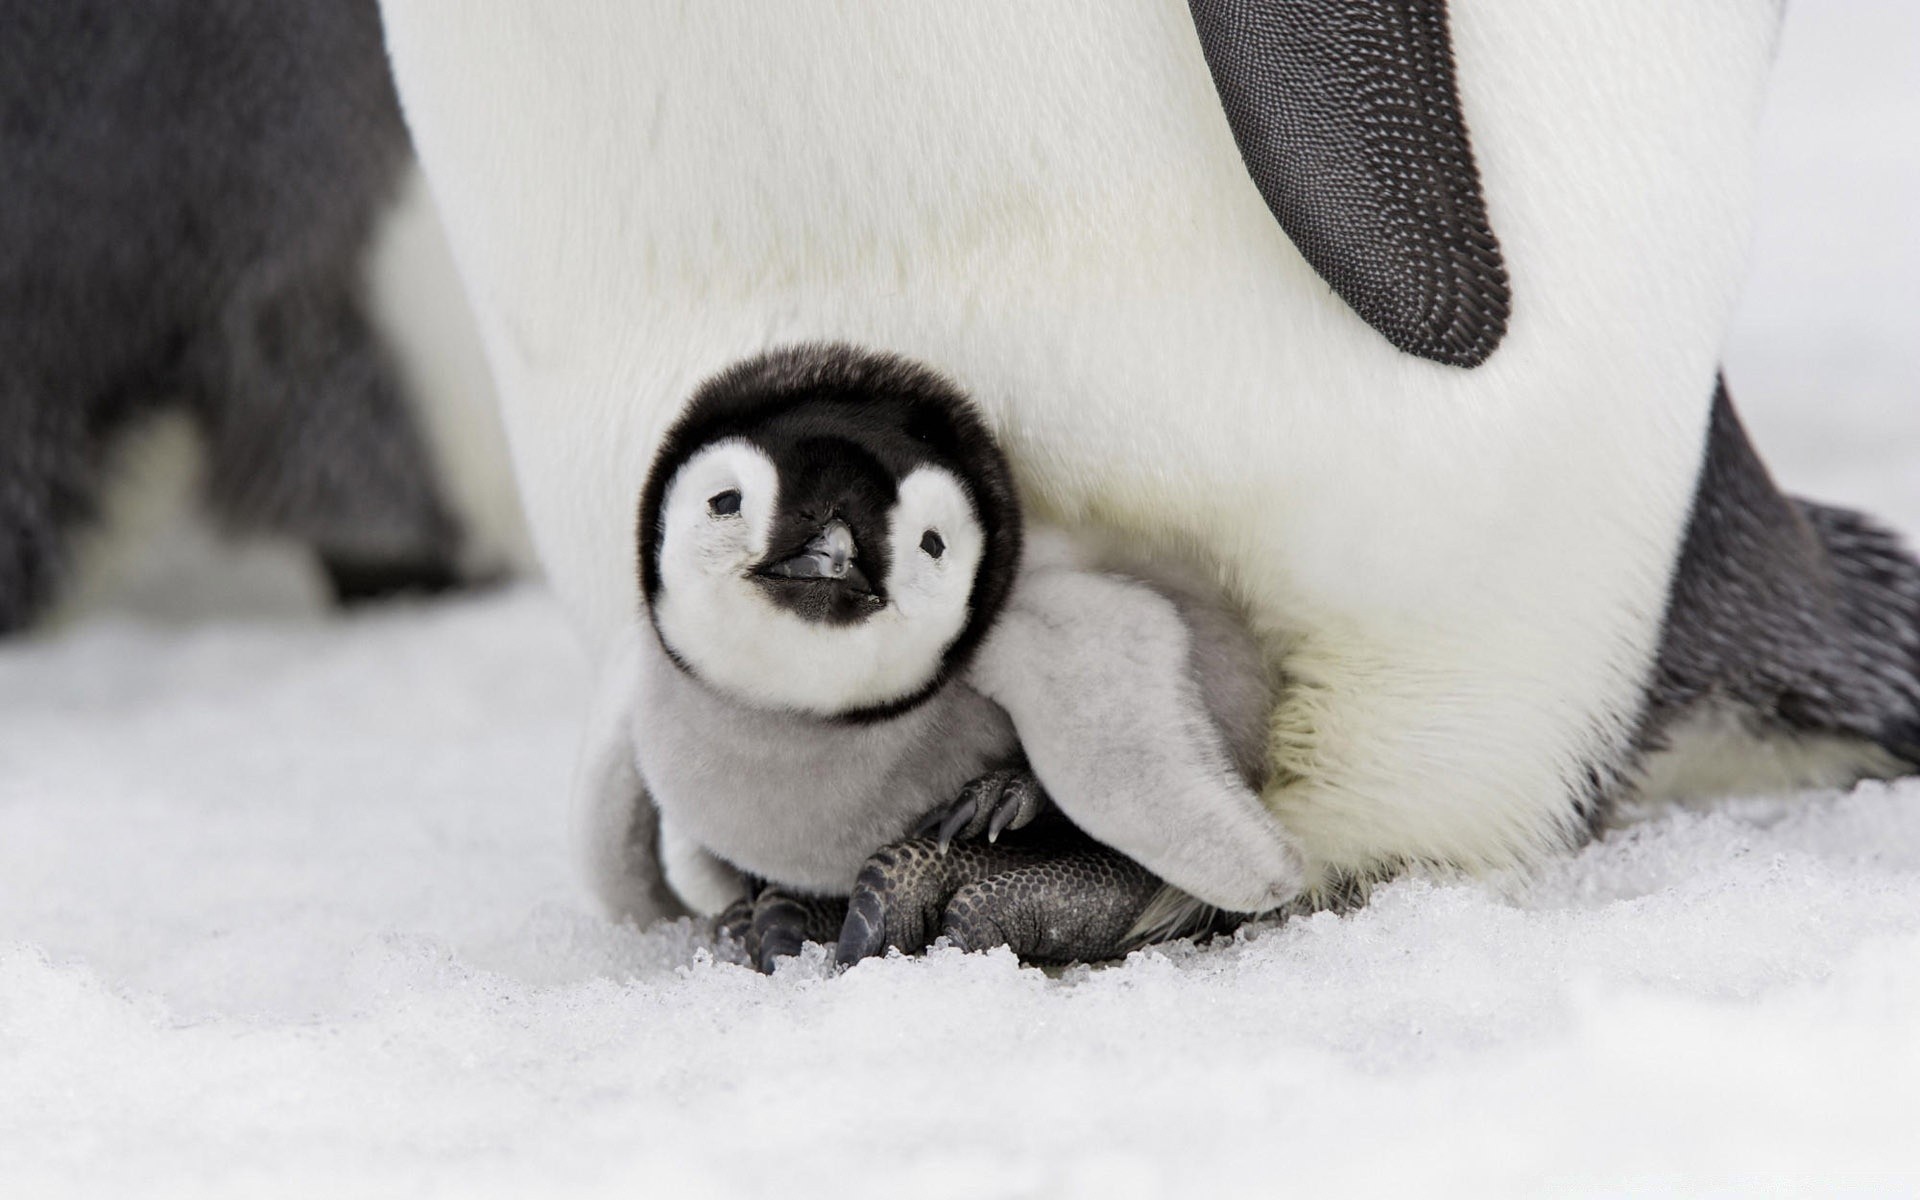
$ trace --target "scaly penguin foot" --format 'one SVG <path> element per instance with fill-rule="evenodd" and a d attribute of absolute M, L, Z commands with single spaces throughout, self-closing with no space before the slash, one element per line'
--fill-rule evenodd
<path fill-rule="evenodd" d="M 1136 863 L 1062 823 L 1041 835 L 1014 843 L 959 842 L 944 849 L 932 838 L 910 838 L 882 849 L 869 860 L 856 881 L 837 948 L 838 961 L 844 966 L 894 949 L 916 954 L 942 934 L 967 951 L 1009 945 L 1023 960 L 1051 963 L 1107 959 L 1126 952 L 1134 924 L 1163 886 L 1157 878 Z"/>
<path fill-rule="evenodd" d="M 779 959 L 798 955 L 807 942 L 832 945 L 844 923 L 847 901 L 841 898 L 802 895 L 768 884 L 752 889 L 713 919 L 716 936 L 741 942 L 749 961 L 763 973 L 771 974 Z"/>

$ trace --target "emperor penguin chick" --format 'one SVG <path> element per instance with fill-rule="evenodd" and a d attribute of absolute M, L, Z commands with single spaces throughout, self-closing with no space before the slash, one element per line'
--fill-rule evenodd
<path fill-rule="evenodd" d="M 1177 593 L 1089 566 L 1055 536 L 1024 557 L 1022 522 L 1007 462 L 962 392 L 925 367 L 843 346 L 807 345 L 737 364 L 701 387 L 661 446 L 641 498 L 637 541 L 647 626 L 635 630 L 629 730 L 637 778 L 658 814 L 658 846 L 668 885 L 690 906 L 711 913 L 738 899 L 749 877 L 810 898 L 885 893 L 862 868 L 934 814 L 948 837 L 1026 826 L 1052 801 L 1067 820 L 1003 864 L 991 854 L 960 856 L 985 871 L 1025 870 L 1021 888 L 999 890 L 1026 907 L 1085 908 L 1089 881 L 1105 889 L 1101 941 L 1048 946 L 1048 958 L 1107 954 L 1164 880 L 1208 904 L 1232 911 L 1260 911 L 1290 900 L 1302 882 L 1299 855 L 1255 794 L 1268 695 L 1252 637 L 1227 651 L 1211 633 L 1223 627 Z M 847 919 L 842 957 L 864 957 L 894 940 L 871 899 Z M 1034 872 L 1034 856 L 1057 852 L 1130 859 L 1129 869 Z M 782 902 L 772 909 L 818 921 L 837 907 Z M 954 860 L 948 892 L 975 882 Z"/>

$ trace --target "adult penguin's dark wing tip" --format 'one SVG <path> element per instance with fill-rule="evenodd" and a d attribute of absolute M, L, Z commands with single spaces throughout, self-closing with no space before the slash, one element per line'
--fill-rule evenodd
<path fill-rule="evenodd" d="M 1506 334 L 1512 295 L 1498 239 L 1491 228 L 1457 93 L 1446 0 L 1188 0 L 1199 40 L 1242 157 L 1269 209 L 1308 262 L 1365 321 L 1404 352 L 1459 368 L 1485 363 Z"/>

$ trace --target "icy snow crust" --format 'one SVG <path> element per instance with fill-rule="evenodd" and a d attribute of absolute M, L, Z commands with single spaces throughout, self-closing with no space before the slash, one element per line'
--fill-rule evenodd
<path fill-rule="evenodd" d="M 686 925 L 641 933 L 601 921 L 574 883 L 558 782 L 566 772 L 585 673 L 549 602 L 533 592 L 324 626 L 257 625 L 176 633 L 105 622 L 1 660 L 0 908 L 12 946 L 0 950 L 0 1179 L 32 1183 L 10 1195 L 444 1188 L 451 1194 L 821 1195 L 1234 1194 L 1288 1188 L 1638 1183 L 1684 1190 L 1705 1179 L 1775 1186 L 1792 1177 L 1920 1184 L 1920 785 L 1865 785 L 1852 793 L 1737 802 L 1653 817 L 1528 880 L 1389 886 L 1367 910 L 1247 933 L 1225 946 L 1142 952 L 1120 967 L 1047 976 L 999 954 L 874 962 L 834 979 L 817 956 L 766 979 L 724 962 Z"/>
<path fill-rule="evenodd" d="M 548 600 L 531 592 L 322 626 L 258 624 L 175 633 L 107 621 L 0 659 L 0 908 L 11 945 L 0 949 L 0 1174 L 10 1195 L 444 1188 L 451 1194 L 821 1195 L 1233 1194 L 1287 1187 L 1523 1188 L 1540 1180 L 1689 1189 L 1703 1179 L 1777 1186 L 1791 1178 L 1920 1184 L 1920 785 L 1866 785 L 1849 794 L 1746 801 L 1654 816 L 1529 880 L 1389 886 L 1367 910 L 1250 932 L 1223 946 L 1143 952 L 1117 968 L 1044 975 L 1000 954 L 873 962 L 835 979 L 816 956 L 766 979 L 724 962 L 686 925 L 639 933 L 596 917 L 574 879 L 561 800 L 585 671 Z"/>
<path fill-rule="evenodd" d="M 177 602 L 91 617 L 51 639 L 0 649 L 0 1191 L 9 1196 L 303 1194 L 941 1196 L 1350 1194 L 1920 1191 L 1920 783 L 1866 784 L 1849 793 L 1747 799 L 1654 814 L 1530 878 L 1393 884 L 1362 912 L 1251 931 L 1225 944 L 1147 951 L 1116 967 L 1045 975 L 997 954 L 872 962 L 835 979 L 816 955 L 764 979 L 725 962 L 687 925 L 639 932 L 601 920 L 578 884 L 563 799 L 587 672 L 553 605 L 535 589 L 327 623 L 283 580 L 212 621 L 166 623 Z M 1920 10 L 1906 4 L 1800 0 L 1784 48 L 1755 286 L 1729 359 L 1736 393 L 1783 480 L 1813 494 L 1867 505 L 1920 533 L 1920 256 L 1908 215 L 1920 190 L 1920 93 L 1907 57 L 1920 40 Z"/>

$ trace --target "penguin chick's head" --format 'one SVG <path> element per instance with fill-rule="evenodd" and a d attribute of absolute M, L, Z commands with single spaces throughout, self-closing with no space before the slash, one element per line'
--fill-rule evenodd
<path fill-rule="evenodd" d="M 961 390 L 926 367 L 847 346 L 809 344 L 779 350 L 738 363 L 701 386 L 664 440 L 641 498 L 638 533 L 642 588 L 653 625 L 674 661 L 708 684 L 746 703 L 836 717 L 876 717 L 903 711 L 930 695 L 964 664 L 1003 606 L 1020 558 L 1021 522 L 1006 460 Z"/>

